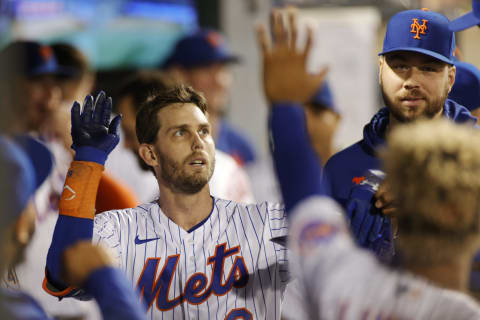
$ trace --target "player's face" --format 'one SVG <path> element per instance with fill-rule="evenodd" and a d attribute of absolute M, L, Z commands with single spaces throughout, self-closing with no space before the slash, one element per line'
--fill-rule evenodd
<path fill-rule="evenodd" d="M 211 128 L 207 118 L 197 106 L 188 102 L 187 104 L 174 104 L 164 108 L 159 111 L 158 116 L 160 123 L 160 127 L 154 147 L 155 153 L 158 159 L 157 178 L 162 183 L 173 191 L 178 192 L 192 194 L 199 192 L 208 182 L 213 174 L 215 163 L 215 149 L 213 139 L 210 132 Z"/>
<path fill-rule="evenodd" d="M 221 114 L 228 101 L 230 90 L 232 83 L 232 75 L 228 65 L 221 63 L 217 63 L 209 66 L 199 67 L 191 69 L 185 72 L 185 81 L 196 90 L 202 92 L 206 99 L 209 106 L 209 113 L 212 114 L 216 113 Z"/>
<path fill-rule="evenodd" d="M 387 54 L 379 59 L 379 79 L 385 104 L 387 105 L 394 121 L 401 122 L 408 122 L 422 117 L 431 118 L 438 116 L 442 113 L 444 103 L 453 85 L 455 77 L 455 67 L 451 67 L 447 64 L 438 60 L 423 54 L 412 52 L 402 51 L 398 51 Z"/>
<path fill-rule="evenodd" d="M 62 97 L 62 93 L 53 76 L 41 76 L 22 80 L 21 86 L 23 89 L 23 96 L 18 98 L 23 99 L 26 109 L 26 118 L 28 129 L 33 130 L 37 130 L 42 129 L 42 127 L 54 111 L 55 112 L 60 106 Z"/>

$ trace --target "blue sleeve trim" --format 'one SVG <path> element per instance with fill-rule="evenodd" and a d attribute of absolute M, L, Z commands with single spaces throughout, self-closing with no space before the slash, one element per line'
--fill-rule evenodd
<path fill-rule="evenodd" d="M 79 218 L 69 216 L 59 215 L 54 231 L 51 245 L 50 246 L 47 257 L 47 268 L 49 276 L 54 283 L 66 287 L 68 286 L 62 281 L 62 256 L 65 249 L 66 248 L 80 240 L 85 240 L 92 239 L 93 231 L 93 219 Z"/>
<path fill-rule="evenodd" d="M 87 279 L 84 285 L 84 289 L 95 298 L 100 308 L 104 319 L 145 319 L 145 312 L 140 303 L 140 299 L 127 282 L 124 276 L 117 269 L 110 267 L 103 267 L 93 272 Z"/>
<path fill-rule="evenodd" d="M 271 149 L 273 156 L 276 171 L 285 204 L 287 214 L 289 214 L 292 208 L 304 199 L 313 195 L 325 195 L 325 190 L 321 181 L 321 169 L 320 160 L 311 146 L 306 126 L 304 109 L 300 105 L 293 103 L 276 103 L 273 106 L 269 121 L 269 125 L 271 137 Z"/>
<path fill-rule="evenodd" d="M 99 163 L 99 164 L 104 165 L 109 154 L 104 151 L 94 147 L 88 146 L 83 146 L 75 149 L 76 153 L 75 154 L 74 160 L 79 161 L 87 161 Z"/>

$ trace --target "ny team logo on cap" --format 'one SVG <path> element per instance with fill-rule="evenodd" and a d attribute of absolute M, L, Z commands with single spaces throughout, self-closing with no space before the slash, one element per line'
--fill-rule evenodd
<path fill-rule="evenodd" d="M 414 18 L 412 19 L 413 23 L 411 25 L 411 33 L 415 33 L 414 39 L 421 39 L 420 34 L 425 35 L 426 35 L 427 25 L 428 20 L 424 19 L 422 19 L 422 25 L 419 24 L 418 18 Z"/>

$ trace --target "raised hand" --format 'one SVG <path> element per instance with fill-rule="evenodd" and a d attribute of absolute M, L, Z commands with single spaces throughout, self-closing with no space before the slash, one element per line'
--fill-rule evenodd
<path fill-rule="evenodd" d="M 109 154 L 119 142 L 119 127 L 121 119 L 121 115 L 116 116 L 111 122 L 110 117 L 112 109 L 112 99 L 106 96 L 102 90 L 97 96 L 95 102 L 92 96 L 88 95 L 85 99 L 82 110 L 78 102 L 74 103 L 71 110 L 71 118 L 72 126 L 71 133 L 73 142 L 71 147 L 76 151 L 75 160 L 95 161 L 103 164 Z"/>
<path fill-rule="evenodd" d="M 307 30 L 307 37 L 305 48 L 298 50 L 296 48 L 297 36 L 296 10 L 292 9 L 286 10 L 288 24 L 284 22 L 285 11 L 275 10 L 272 12 L 270 25 L 272 33 L 272 40 L 270 40 L 264 26 L 259 26 L 257 30 L 257 39 L 263 55 L 263 78 L 265 94 L 270 103 L 281 102 L 296 102 L 304 104 L 311 100 L 311 99 L 322 83 L 328 70 L 324 68 L 319 72 L 315 74 L 307 72 L 307 59 L 311 49 L 313 40 L 313 32 L 309 27 Z"/>

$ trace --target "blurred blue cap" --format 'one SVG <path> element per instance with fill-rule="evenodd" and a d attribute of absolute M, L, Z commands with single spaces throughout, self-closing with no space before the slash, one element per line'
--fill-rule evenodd
<path fill-rule="evenodd" d="M 449 98 L 460 104 L 464 106 L 471 111 L 480 108 L 480 71 L 475 65 L 465 62 L 455 61 L 456 73 L 455 82 L 450 93 L 449 94 Z"/>
<path fill-rule="evenodd" d="M 472 11 L 458 18 L 453 20 L 450 24 L 450 29 L 455 32 L 463 30 L 469 28 L 473 26 L 478 25 L 480 26 L 480 0 L 472 0 Z"/>
<path fill-rule="evenodd" d="M 311 101 L 311 104 L 313 104 L 321 106 L 330 109 L 330 110 L 336 112 L 334 113 L 340 114 L 339 110 L 336 107 L 334 102 L 334 98 L 329 85 L 328 82 L 324 82 L 322 86 L 318 89 Z"/>
<path fill-rule="evenodd" d="M 379 55 L 384 55 L 391 52 L 398 51 L 409 51 L 418 52 L 433 57 L 449 64 L 453 64 L 452 56 L 455 47 L 454 34 L 449 28 L 449 20 L 443 15 L 435 12 L 423 10 L 408 10 L 395 14 L 388 23 L 382 51 Z"/>
<path fill-rule="evenodd" d="M 45 75 L 58 75 L 69 76 L 72 71 L 59 65 L 56 59 L 51 46 L 43 45 L 34 41 L 22 41 L 13 42 L 3 49 L 0 55 L 2 60 L 5 60 L 4 64 L 13 72 L 29 77 Z"/>
<path fill-rule="evenodd" d="M 0 192 L 2 223 L 8 223 L 14 221 L 25 208 L 29 200 L 34 193 L 49 175 L 53 165 L 53 156 L 46 146 L 42 143 L 29 136 L 17 136 L 12 140 L 4 136 L 0 136 Z"/>
<path fill-rule="evenodd" d="M 234 63 L 239 61 L 239 57 L 233 54 L 228 48 L 222 35 L 215 31 L 206 29 L 203 29 L 187 35 L 180 39 L 177 43 L 172 53 L 163 64 L 161 68 L 167 68 L 174 65 L 178 65 L 185 68 L 190 68 L 206 66 L 216 63 Z"/>

